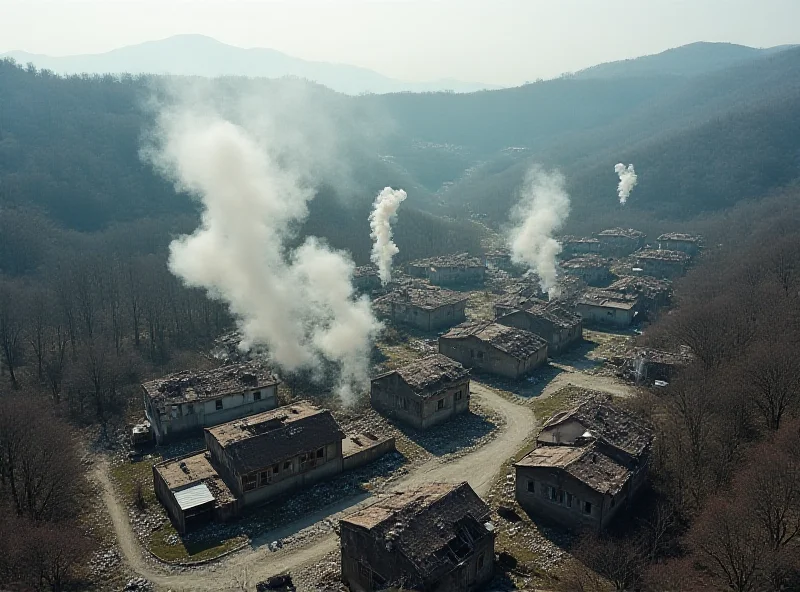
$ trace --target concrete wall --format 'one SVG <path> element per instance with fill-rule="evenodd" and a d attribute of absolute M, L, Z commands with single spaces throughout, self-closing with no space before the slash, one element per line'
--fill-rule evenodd
<path fill-rule="evenodd" d="M 212 426 L 273 409 L 277 407 L 277 386 L 249 389 L 243 392 L 200 401 L 191 402 L 183 401 L 166 407 L 166 413 L 160 414 L 153 408 L 150 397 L 145 393 L 145 409 L 159 444 L 170 439 L 200 432 L 202 428 Z M 255 400 L 255 393 L 261 393 L 261 400 Z M 217 401 L 221 401 L 223 409 L 217 409 Z"/>
<path fill-rule="evenodd" d="M 591 304 L 579 303 L 577 306 L 577 311 L 582 317 L 584 322 L 589 324 L 604 325 L 615 327 L 628 327 L 633 323 L 635 312 L 633 309 L 622 309 Z"/>
<path fill-rule="evenodd" d="M 537 437 L 537 441 L 545 443 L 556 444 L 565 444 L 572 445 L 578 437 L 579 439 L 586 430 L 586 429 L 581 423 L 575 420 L 568 420 L 561 424 L 542 429 Z"/>
<path fill-rule="evenodd" d="M 520 360 L 493 347 L 489 344 L 473 336 L 462 338 L 439 338 L 439 352 L 461 363 L 466 367 L 478 369 L 485 372 L 499 375 L 514 379 L 521 377 L 547 362 L 548 352 L 546 344 L 533 355 L 524 360 Z"/>
<path fill-rule="evenodd" d="M 685 273 L 686 267 L 684 263 L 677 261 L 644 259 L 638 261 L 638 265 L 643 271 L 644 275 L 650 275 L 657 278 L 661 278 L 674 279 L 681 276 Z"/>
<path fill-rule="evenodd" d="M 157 498 L 165 509 L 177 531 L 180 533 L 185 533 L 185 525 L 183 513 L 180 509 L 175 498 L 166 483 L 156 469 L 156 466 L 153 466 L 153 474 L 154 490 Z"/>
<path fill-rule="evenodd" d="M 372 381 L 370 394 L 372 406 L 386 416 L 391 417 L 418 429 L 422 430 L 448 419 L 455 415 L 468 411 L 470 395 L 468 378 L 452 386 L 441 393 L 427 399 L 420 397 L 396 374 L 389 375 Z"/>
<path fill-rule="evenodd" d="M 443 328 L 448 328 L 466 321 L 465 310 L 466 302 L 445 305 L 433 310 L 426 309 L 407 303 L 391 302 L 391 316 L 394 322 L 410 324 L 426 331 L 431 331 Z"/>
<path fill-rule="evenodd" d="M 343 457 L 343 470 L 346 471 L 365 465 L 388 453 L 396 450 L 396 445 L 394 437 L 381 440 L 379 440 L 373 444 L 366 440 L 364 448 Z M 363 440 L 364 436 L 358 436 Z"/>

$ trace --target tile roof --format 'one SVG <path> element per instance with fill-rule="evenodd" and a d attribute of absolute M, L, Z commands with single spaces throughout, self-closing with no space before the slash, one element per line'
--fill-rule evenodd
<path fill-rule="evenodd" d="M 584 256 L 577 257 L 561 262 L 560 265 L 563 269 L 580 269 L 603 268 L 607 267 L 611 264 L 608 259 L 595 255 L 586 255 Z"/>
<path fill-rule="evenodd" d="M 616 494 L 620 491 L 631 476 L 631 471 L 626 467 L 601 451 L 594 443 L 584 446 L 542 446 L 535 449 L 516 463 L 514 467 L 551 468 L 560 469 L 600 493 Z"/>
<path fill-rule="evenodd" d="M 684 263 L 689 262 L 690 256 L 682 251 L 678 251 L 659 249 L 645 249 L 635 252 L 634 256 L 639 259 L 669 261 L 675 262 Z"/>
<path fill-rule="evenodd" d="M 604 230 L 598 233 L 598 236 L 605 237 L 603 236 L 614 237 L 623 237 L 633 239 L 640 239 L 646 236 L 643 232 L 630 228 L 626 229 L 622 228 L 613 228 Z"/>
<path fill-rule="evenodd" d="M 304 452 L 311 451 L 344 438 L 344 434 L 330 412 L 316 407 L 304 401 L 206 429 L 230 457 L 237 473 L 242 474 L 261 469 Z"/>
<path fill-rule="evenodd" d="M 613 308 L 623 310 L 630 310 L 636 307 L 638 299 L 635 295 L 624 294 L 603 290 L 590 290 L 581 295 L 577 303 L 580 305 L 598 306 L 608 308 Z"/>
<path fill-rule="evenodd" d="M 150 398 L 165 403 L 211 399 L 229 394 L 242 392 L 249 389 L 263 388 L 280 384 L 278 378 L 267 368 L 254 362 L 227 365 L 214 369 L 200 372 L 184 371 L 143 383 L 142 387 Z"/>
<path fill-rule="evenodd" d="M 470 256 L 467 252 L 456 254 L 444 255 L 413 261 L 407 264 L 412 267 L 478 267 L 483 268 L 485 266 L 480 258 Z"/>
<path fill-rule="evenodd" d="M 702 238 L 700 235 L 696 235 L 685 233 L 664 233 L 657 238 L 657 240 L 662 241 L 678 241 L 687 242 L 698 243 L 702 242 Z"/>
<path fill-rule="evenodd" d="M 454 327 L 439 339 L 461 339 L 473 336 L 497 349 L 518 359 L 524 360 L 535 354 L 546 346 L 546 341 L 534 333 L 513 327 L 509 327 L 490 321 L 469 321 Z"/>
<path fill-rule="evenodd" d="M 431 286 L 417 285 L 412 287 L 406 287 L 395 290 L 384 298 L 388 302 L 400 303 L 407 304 L 428 310 L 434 310 L 443 306 L 452 305 L 468 301 L 468 295 L 458 292 Z"/>
<path fill-rule="evenodd" d="M 469 379 L 469 370 L 465 368 L 459 363 L 441 354 L 437 353 L 425 357 L 403 366 L 381 376 L 385 376 L 395 373 L 417 394 L 426 398 L 434 396 L 460 382 Z"/>
<path fill-rule="evenodd" d="M 412 563 L 421 577 L 426 577 L 432 574 L 452 571 L 474 548 L 470 546 L 464 547 L 466 540 L 478 539 L 490 532 L 485 526 L 491 511 L 466 482 L 457 484 L 431 483 L 410 491 L 396 492 L 383 496 L 373 504 L 342 519 L 341 524 L 367 529 L 377 544 L 394 552 L 400 552 Z M 470 536 L 464 537 L 459 535 L 466 530 Z"/>

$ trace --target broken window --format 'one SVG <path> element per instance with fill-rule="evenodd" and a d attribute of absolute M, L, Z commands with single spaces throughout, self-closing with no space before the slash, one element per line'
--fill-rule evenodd
<path fill-rule="evenodd" d="M 223 408 L 223 401 L 221 400 L 216 400 L 215 403 L 215 409 L 218 410 L 222 410 Z"/>
<path fill-rule="evenodd" d="M 533 493 L 535 493 L 535 481 L 533 480 L 528 480 L 527 485 L 527 491 Z"/>
<path fill-rule="evenodd" d="M 262 397 L 261 392 L 259 391 L 255 391 L 253 394 L 253 400 L 256 401 L 260 401 Z"/>
<path fill-rule="evenodd" d="M 324 457 L 324 448 L 321 448 L 316 451 L 316 458 L 319 459 L 323 459 Z"/>
<path fill-rule="evenodd" d="M 461 392 L 460 390 L 455 393 L 454 398 L 457 402 L 458 401 L 462 399 L 462 390 Z"/>
<path fill-rule="evenodd" d="M 285 461 L 283 464 L 283 470 L 286 471 L 290 471 L 292 468 L 292 462 L 290 461 Z"/>
<path fill-rule="evenodd" d="M 585 514 L 591 514 L 592 508 L 592 503 L 587 501 L 588 502 L 584 502 L 583 510 Z"/>
<path fill-rule="evenodd" d="M 439 399 L 437 402 L 437 411 L 440 410 L 444 409 L 444 399 Z"/>
<path fill-rule="evenodd" d="M 256 488 L 257 484 L 257 476 L 254 474 L 242 475 L 242 487 L 244 491 L 248 491 Z"/>
<path fill-rule="evenodd" d="M 265 470 L 260 473 L 260 485 L 263 486 L 271 482 L 271 475 L 269 470 Z"/>
<path fill-rule="evenodd" d="M 571 493 L 567 492 L 566 495 L 566 504 L 568 508 L 572 508 L 573 496 Z"/>
<path fill-rule="evenodd" d="M 397 406 L 399 409 L 406 410 L 408 407 L 408 400 L 402 397 L 397 397 Z"/>
<path fill-rule="evenodd" d="M 551 486 L 548 486 L 548 498 L 555 503 L 559 503 L 559 504 L 563 503 L 564 495 L 563 490 L 557 489 Z"/>

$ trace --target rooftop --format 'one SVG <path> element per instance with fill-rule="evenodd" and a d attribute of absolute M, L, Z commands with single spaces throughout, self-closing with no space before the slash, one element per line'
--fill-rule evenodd
<path fill-rule="evenodd" d="M 504 326 L 493 321 L 469 321 L 454 327 L 439 339 L 459 339 L 473 336 L 489 344 L 493 347 L 518 359 L 524 360 L 546 347 L 546 341 L 539 336 L 531 332 L 516 328 Z"/>
<path fill-rule="evenodd" d="M 562 245 L 575 244 L 599 244 L 599 239 L 592 237 L 578 237 L 570 235 L 567 235 L 560 238 L 559 241 Z"/>
<path fill-rule="evenodd" d="M 604 290 L 588 290 L 578 300 L 578 304 L 603 307 L 624 310 L 630 310 L 636 307 L 638 300 L 637 296 Z"/>
<path fill-rule="evenodd" d="M 560 306 L 543 304 L 534 304 L 525 309 L 527 313 L 547 320 L 555 326 L 566 328 L 573 327 L 581 322 L 580 316 L 567 310 Z"/>
<path fill-rule="evenodd" d="M 586 391 L 590 398 L 572 409 L 555 415 L 543 425 L 542 431 L 572 420 L 576 421 L 597 438 L 625 452 L 634 457 L 640 456 L 649 446 L 653 439 L 653 434 L 650 428 L 641 420 L 634 415 L 628 412 L 610 404 L 608 395 L 591 391 Z"/>
<path fill-rule="evenodd" d="M 227 365 L 216 369 L 201 372 L 183 371 L 144 383 L 142 386 L 150 398 L 167 402 L 195 401 L 214 398 L 251 389 L 263 388 L 279 384 L 279 380 L 268 368 L 253 362 Z"/>
<path fill-rule="evenodd" d="M 610 263 L 608 259 L 595 255 L 588 255 L 574 258 L 561 262 L 560 265 L 563 269 L 582 269 L 604 267 L 608 267 Z"/>
<path fill-rule="evenodd" d="M 616 494 L 621 490 L 631 475 L 631 471 L 621 464 L 603 453 L 593 443 L 585 446 L 542 446 L 535 449 L 515 464 L 516 467 L 560 468 L 599 493 Z"/>
<path fill-rule="evenodd" d="M 690 257 L 689 255 L 681 251 L 677 251 L 658 249 L 644 249 L 637 252 L 633 255 L 639 259 L 668 261 L 673 262 L 685 263 L 689 261 Z"/>
<path fill-rule="evenodd" d="M 470 256 L 468 253 L 444 255 L 413 261 L 408 264 L 409 266 L 416 267 L 479 267 L 481 268 L 485 267 L 480 258 Z"/>
<path fill-rule="evenodd" d="M 464 547 L 464 541 L 472 541 L 488 533 L 485 525 L 490 515 L 490 510 L 465 481 L 459 484 L 430 483 L 412 490 L 387 494 L 369 506 L 342 519 L 342 524 L 367 529 L 378 544 L 392 550 L 396 549 L 410 560 L 422 576 L 444 570 L 448 572 L 460 564 L 465 555 L 473 551 L 471 546 Z"/>
<path fill-rule="evenodd" d="M 173 491 L 180 491 L 199 483 L 204 483 L 214 496 L 218 503 L 223 503 L 231 501 L 235 498 L 210 462 L 204 450 L 180 457 L 163 461 L 155 465 L 155 469 L 163 479 L 169 489 Z"/>
<path fill-rule="evenodd" d="M 260 469 L 305 451 L 309 451 L 343 438 L 344 434 L 328 410 L 320 409 L 304 401 L 205 429 L 232 458 L 238 472 L 245 473 Z"/>
<path fill-rule="evenodd" d="M 622 276 L 606 288 L 606 291 L 627 293 L 640 294 L 648 297 L 667 292 L 672 291 L 672 282 L 668 280 L 658 279 L 648 276 Z"/>
<path fill-rule="evenodd" d="M 356 278 L 366 277 L 373 276 L 378 276 L 378 271 L 376 267 L 372 265 L 365 265 L 356 267 L 353 272 L 353 277 Z"/>
<path fill-rule="evenodd" d="M 597 236 L 614 237 L 623 237 L 633 239 L 641 239 L 647 236 L 643 232 L 630 228 L 627 229 L 623 228 L 613 228 L 599 232 Z"/>
<path fill-rule="evenodd" d="M 702 238 L 700 235 L 696 235 L 685 233 L 666 233 L 659 236 L 657 240 L 662 241 L 676 241 L 698 243 L 702 242 Z"/>
<path fill-rule="evenodd" d="M 416 393 L 424 397 L 430 397 L 435 395 L 457 383 L 469 378 L 469 370 L 465 368 L 459 363 L 441 354 L 437 353 L 410 363 L 382 376 L 396 372 L 408 386 Z"/>
<path fill-rule="evenodd" d="M 675 365 L 685 365 L 691 362 L 693 358 L 691 350 L 687 347 L 683 347 L 680 352 L 671 352 L 649 348 L 634 348 L 629 354 L 630 357 L 637 358 L 642 358 L 650 362 Z"/>
<path fill-rule="evenodd" d="M 468 295 L 458 292 L 436 287 L 417 284 L 417 285 L 398 289 L 386 296 L 387 301 L 398 303 L 404 303 L 428 310 L 434 310 L 443 306 L 456 304 L 468 301 Z"/>

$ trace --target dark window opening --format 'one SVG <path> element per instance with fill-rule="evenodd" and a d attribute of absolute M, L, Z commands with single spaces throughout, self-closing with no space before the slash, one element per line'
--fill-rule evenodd
<path fill-rule="evenodd" d="M 189 414 L 193 414 L 194 412 L 194 408 L 192 403 L 189 403 L 187 406 L 187 413 Z"/>
<path fill-rule="evenodd" d="M 253 397 L 254 401 L 260 401 L 262 397 L 262 395 L 260 391 L 256 391 L 253 393 Z"/>
<path fill-rule="evenodd" d="M 218 410 L 222 410 L 223 408 L 223 401 L 221 400 L 216 400 L 215 403 L 215 409 Z"/>
<path fill-rule="evenodd" d="M 588 502 L 584 502 L 584 505 L 583 510 L 585 514 L 591 514 L 592 508 L 592 503 L 587 501 Z"/>
<path fill-rule="evenodd" d="M 483 554 L 482 554 L 478 557 L 477 566 L 477 567 L 479 570 L 483 568 L 484 564 L 485 558 Z"/>
<path fill-rule="evenodd" d="M 324 458 L 324 448 L 321 448 L 316 451 L 316 458 L 320 459 L 323 458 Z"/>
<path fill-rule="evenodd" d="M 571 493 L 566 493 L 566 504 L 568 508 L 572 508 L 573 496 Z"/>
<path fill-rule="evenodd" d="M 460 390 L 456 392 L 454 397 L 456 401 L 457 401 L 462 399 L 462 390 L 461 392 Z"/>
<path fill-rule="evenodd" d="M 440 410 L 444 409 L 444 399 L 441 399 L 437 401 L 437 411 Z"/>
<path fill-rule="evenodd" d="M 285 461 L 283 464 L 283 469 L 284 471 L 288 471 L 291 470 L 292 466 L 292 462 L 290 461 Z"/>
<path fill-rule="evenodd" d="M 260 473 L 260 483 L 262 486 L 268 484 L 271 480 L 271 475 L 269 470 L 265 470 Z"/>
<path fill-rule="evenodd" d="M 247 475 L 242 475 L 242 486 L 244 491 L 248 491 L 256 488 L 257 484 L 257 476 L 254 474 Z"/>
<path fill-rule="evenodd" d="M 530 479 L 527 483 L 527 491 L 533 493 L 535 492 L 535 481 L 531 480 Z"/>

